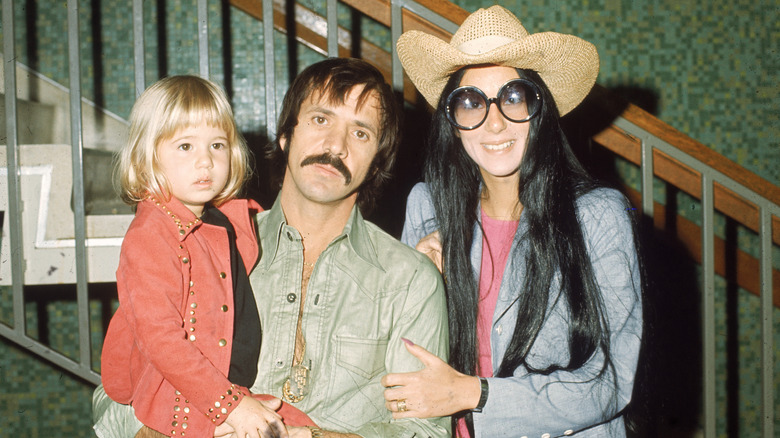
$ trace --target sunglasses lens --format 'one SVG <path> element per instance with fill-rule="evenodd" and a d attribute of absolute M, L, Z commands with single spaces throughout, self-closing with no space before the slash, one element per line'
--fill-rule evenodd
<path fill-rule="evenodd" d="M 455 90 L 450 96 L 447 107 L 448 115 L 453 122 L 460 127 L 465 129 L 469 129 L 481 124 L 487 113 L 487 103 L 484 97 L 477 89 L 470 87 L 466 87 Z"/>
<path fill-rule="evenodd" d="M 540 107 L 540 100 L 537 92 L 531 83 L 521 80 L 513 80 L 506 84 L 502 89 L 498 99 L 501 111 L 506 118 L 514 122 L 523 122 L 528 120 L 534 116 Z"/>

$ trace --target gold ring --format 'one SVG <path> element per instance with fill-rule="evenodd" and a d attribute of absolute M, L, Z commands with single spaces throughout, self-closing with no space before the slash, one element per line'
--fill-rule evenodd
<path fill-rule="evenodd" d="M 406 400 L 404 399 L 400 399 L 402 400 L 397 400 L 397 406 L 398 412 L 403 412 L 407 411 Z"/>

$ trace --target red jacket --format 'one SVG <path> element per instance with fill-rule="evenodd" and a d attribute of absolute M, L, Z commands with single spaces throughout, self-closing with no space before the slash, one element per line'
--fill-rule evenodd
<path fill-rule="evenodd" d="M 133 404 L 137 418 L 146 425 L 166 435 L 212 438 L 215 426 L 221 424 L 249 391 L 228 381 L 234 323 L 233 296 L 228 237 L 225 228 L 200 222 L 181 202 L 173 198 L 169 203 L 163 203 L 148 199 L 138 204 L 136 215 L 127 232 L 121 250 L 117 278 L 119 306 L 109 325 L 102 353 L 102 379 L 105 391 L 114 401 Z M 252 216 L 262 209 L 252 200 L 231 200 L 219 207 L 232 224 L 236 233 L 236 244 L 249 273 L 258 259 L 258 244 Z"/>

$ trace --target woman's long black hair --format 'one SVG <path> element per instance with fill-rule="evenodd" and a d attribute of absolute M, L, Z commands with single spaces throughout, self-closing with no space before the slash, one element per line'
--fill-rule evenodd
<path fill-rule="evenodd" d="M 524 366 L 531 372 L 546 374 L 559 370 L 574 370 L 581 367 L 599 348 L 606 359 L 599 377 L 611 366 L 609 332 L 602 300 L 577 216 L 576 199 L 598 186 L 586 172 L 574 155 L 560 126 L 557 108 L 547 87 L 535 71 L 517 69 L 519 76 L 534 82 L 541 89 L 542 107 L 540 114 L 530 121 L 528 142 L 519 170 L 519 202 L 523 207 L 522 215 L 528 226 L 525 238 L 527 242 L 526 275 L 517 307 L 517 321 L 510 344 L 495 377 L 508 377 L 520 366 Z M 466 153 L 454 127 L 447 120 L 444 109 L 446 96 L 459 85 L 466 68 L 451 75 L 434 116 L 428 143 L 428 154 L 425 166 L 425 179 L 431 192 L 443 247 L 444 272 L 447 293 L 450 335 L 450 364 L 461 373 L 476 375 L 478 358 L 476 325 L 479 292 L 477 275 L 473 272 L 470 255 L 482 185 L 481 175 L 478 166 Z M 569 362 L 537 369 L 527 362 L 526 358 L 546 318 L 546 310 L 551 299 L 565 299 L 569 309 Z M 550 289 L 556 272 L 560 272 L 560 291 Z"/>

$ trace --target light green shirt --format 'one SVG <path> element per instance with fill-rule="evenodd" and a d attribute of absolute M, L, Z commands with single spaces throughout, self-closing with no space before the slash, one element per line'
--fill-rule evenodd
<path fill-rule="evenodd" d="M 306 412 L 322 429 L 359 434 L 364 437 L 449 437 L 449 418 L 394 420 L 386 407 L 380 378 L 387 373 L 407 372 L 421 369 L 421 363 L 404 348 L 401 338 L 406 338 L 446 360 L 448 351 L 448 335 L 445 298 L 441 278 L 433 264 L 423 255 L 399 242 L 373 224 L 365 221 L 355 206 L 341 235 L 334 239 L 318 258 L 308 285 L 302 320 L 302 330 L 306 345 L 302 364 L 311 365 L 309 394 L 294 406 Z M 249 276 L 256 297 L 263 333 L 257 379 L 251 389 L 253 393 L 267 393 L 281 398 L 283 385 L 289 376 L 294 350 L 303 268 L 303 248 L 301 236 L 296 229 L 286 224 L 278 198 L 272 209 L 257 216 L 262 258 Z"/>

